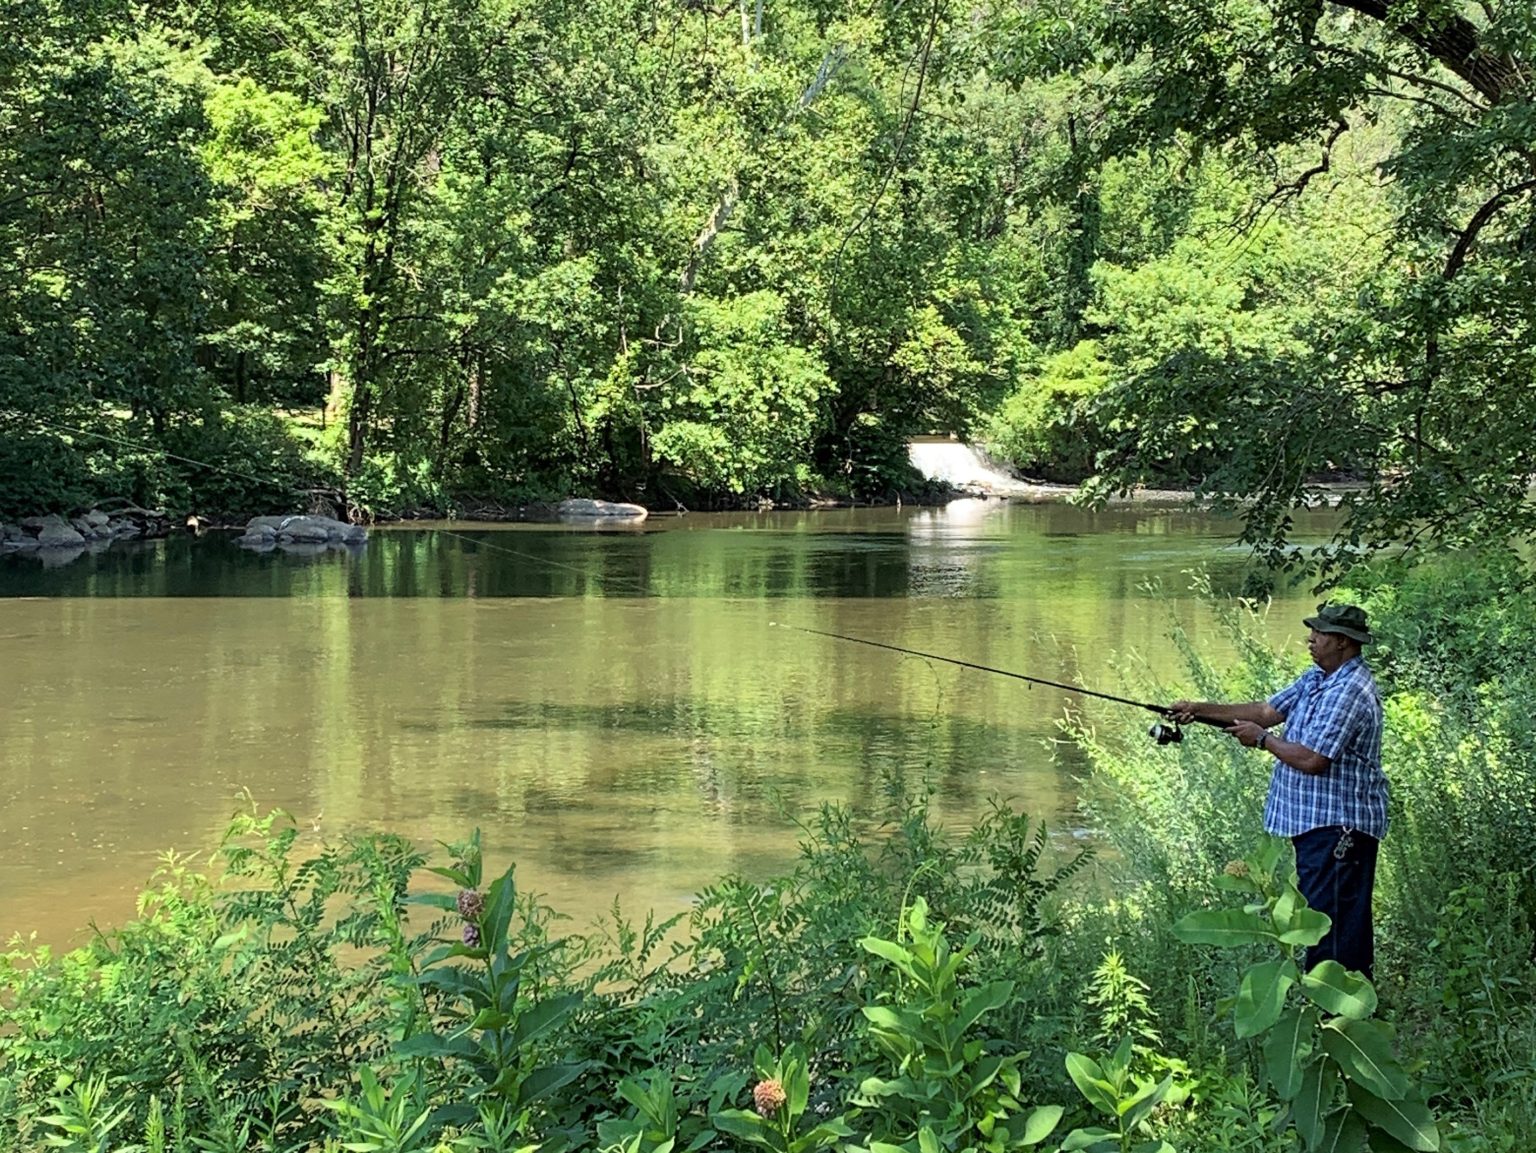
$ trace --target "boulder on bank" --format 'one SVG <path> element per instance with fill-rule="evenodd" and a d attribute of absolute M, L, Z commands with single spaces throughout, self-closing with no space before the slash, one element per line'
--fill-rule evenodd
<path fill-rule="evenodd" d="M 170 529 L 171 520 L 163 510 L 149 510 L 130 505 L 109 513 L 95 507 L 83 514 L 67 518 L 54 514 L 26 517 L 17 522 L 0 524 L 0 554 L 22 551 L 79 550 L 85 545 L 99 546 L 117 540 L 165 536 Z"/>
<path fill-rule="evenodd" d="M 636 504 L 587 499 L 562 500 L 555 508 L 556 515 L 561 521 L 583 522 L 602 520 L 640 521 L 648 517 L 648 509 Z"/>
<path fill-rule="evenodd" d="M 22 530 L 32 536 L 37 548 L 70 548 L 82 546 L 86 540 L 86 536 L 55 513 L 46 516 L 25 518 L 19 523 Z"/>
<path fill-rule="evenodd" d="M 263 549 L 286 544 L 308 544 L 324 546 L 357 546 L 366 543 L 367 531 L 362 527 L 326 517 L 298 515 L 284 516 L 258 516 L 249 521 L 243 534 L 235 542 L 243 547 Z"/>

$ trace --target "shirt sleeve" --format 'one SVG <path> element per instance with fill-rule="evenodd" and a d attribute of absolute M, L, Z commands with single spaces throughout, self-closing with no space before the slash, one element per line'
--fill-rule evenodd
<path fill-rule="evenodd" d="M 1302 684 L 1305 679 L 1305 675 L 1283 689 L 1269 698 L 1267 703 L 1279 713 L 1283 719 L 1288 717 L 1300 694 Z"/>
<path fill-rule="evenodd" d="M 1315 720 L 1309 727 L 1307 746 L 1333 762 L 1347 748 L 1358 732 L 1369 725 L 1372 700 L 1366 688 L 1357 682 L 1350 682 L 1331 689 L 1326 687 L 1316 707 Z"/>

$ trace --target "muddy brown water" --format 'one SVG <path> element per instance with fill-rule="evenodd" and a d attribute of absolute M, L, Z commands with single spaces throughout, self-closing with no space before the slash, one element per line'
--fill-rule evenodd
<path fill-rule="evenodd" d="M 1176 679 L 1179 663 L 1165 637 L 1175 616 L 1213 653 L 1225 648 L 1210 611 L 1189 592 L 1189 571 L 1203 567 L 1219 589 L 1236 590 L 1248 563 L 1232 522 L 1180 511 L 967 502 L 945 508 L 654 518 L 639 530 L 457 524 L 379 529 L 361 552 L 249 554 L 219 535 L 130 544 L 69 558 L 0 557 L 0 939 L 19 932 L 58 946 L 81 941 L 87 925 L 123 922 L 164 850 L 207 854 L 247 791 L 259 805 L 289 809 L 309 842 L 354 831 L 394 830 L 428 847 L 481 828 L 489 867 L 516 860 L 520 882 L 584 924 L 618 901 L 631 913 L 678 911 L 698 889 L 731 871 L 762 878 L 793 863 L 800 820 L 825 801 L 873 810 L 886 772 L 933 783 L 940 819 L 961 828 L 1003 796 L 1071 835 L 1075 754 L 1051 743 L 1070 696 L 1007 679 L 790 630 L 784 624 L 839 632 L 1117 692 L 1125 665 Z M 1283 640 L 1312 598 L 1292 592 L 1271 611 L 1270 628 Z"/>

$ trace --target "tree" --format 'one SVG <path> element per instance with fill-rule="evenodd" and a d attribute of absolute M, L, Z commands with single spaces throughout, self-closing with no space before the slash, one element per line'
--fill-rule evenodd
<path fill-rule="evenodd" d="M 1293 0 L 1227 0 L 1217 4 L 1138 2 L 1084 8 L 1081 23 L 1065 25 L 1052 16 L 1013 20 L 998 57 L 1017 82 L 1072 69 L 1117 112 L 1104 138 L 1106 156 L 1225 145 L 1233 164 L 1254 153 L 1272 169 L 1269 186 L 1245 216 L 1261 221 L 1291 199 L 1337 193 L 1338 170 L 1353 139 L 1382 146 L 1379 156 L 1358 157 L 1358 169 L 1379 171 L 1392 212 L 1390 240 L 1373 262 L 1355 264 L 1355 307 L 1307 319 L 1283 360 L 1180 345 L 1158 361 L 1139 364 L 1099 399 L 1101 420 L 1157 434 L 1123 438 L 1101 462 L 1097 493 L 1129 487 L 1152 477 L 1171 453 L 1190 454 L 1215 443 L 1202 487 L 1246 502 L 1250 537 L 1277 559 L 1285 558 L 1290 510 L 1319 498 L 1317 480 L 1348 451 L 1366 486 L 1346 498 L 1348 525 L 1318 559 L 1326 568 L 1388 543 L 1507 537 L 1536 531 L 1536 508 L 1526 499 L 1536 437 L 1536 171 L 1533 167 L 1536 21 L 1528 5 L 1468 5 L 1437 0 L 1388 5 L 1366 0 L 1329 5 Z"/>

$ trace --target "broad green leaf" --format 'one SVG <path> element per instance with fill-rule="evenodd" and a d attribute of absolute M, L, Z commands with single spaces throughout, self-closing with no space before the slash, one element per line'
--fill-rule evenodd
<path fill-rule="evenodd" d="M 1345 970 L 1339 962 L 1329 959 L 1321 962 L 1301 979 L 1304 994 L 1326 1012 L 1353 1019 L 1365 1019 L 1373 1014 L 1377 1006 L 1377 997 L 1371 984 L 1358 974 Z"/>
<path fill-rule="evenodd" d="M 397 1043 L 393 1048 L 395 1056 L 405 1058 L 427 1057 L 438 1058 L 451 1055 L 462 1058 L 471 1057 L 476 1051 L 475 1042 L 467 1034 L 445 1037 L 432 1033 L 418 1033 Z"/>
<path fill-rule="evenodd" d="M 1408 1093 L 1409 1079 L 1392 1051 L 1390 1030 L 1382 1022 L 1335 1018 L 1325 1024 L 1321 1032 L 1321 1042 L 1324 1050 L 1336 1063 L 1347 1078 L 1388 1100 L 1400 1100 Z"/>
<path fill-rule="evenodd" d="M 1278 939 L 1268 921 L 1239 909 L 1213 909 L 1191 913 L 1180 919 L 1173 927 L 1174 935 L 1185 944 L 1212 945 L 1227 947 L 1253 943 L 1275 943 Z"/>
<path fill-rule="evenodd" d="M 1096 1127 L 1073 1130 L 1066 1138 L 1061 1146 L 1061 1153 L 1075 1153 L 1080 1150 L 1086 1153 L 1111 1153 L 1119 1148 L 1119 1141 L 1116 1134 L 1108 1130 Z"/>
<path fill-rule="evenodd" d="M 1337 1093 L 1338 1075 L 1336 1067 L 1328 1060 L 1316 1060 L 1305 1069 L 1300 1090 L 1293 1104 L 1293 1116 L 1297 1129 L 1310 1151 L 1315 1151 L 1320 1147 L 1326 1132 L 1326 1119 L 1333 1110 Z"/>
<path fill-rule="evenodd" d="M 827 1121 L 817 1125 L 813 1129 L 790 1142 L 788 1153 L 804 1153 L 825 1148 L 835 1144 L 838 1139 L 855 1135 L 853 1131 L 839 1118 Z"/>
<path fill-rule="evenodd" d="M 498 957 L 506 951 L 510 923 L 516 912 L 516 890 L 513 867 L 509 866 L 507 870 L 490 885 L 480 922 L 485 936 L 483 947 L 492 957 Z"/>
<path fill-rule="evenodd" d="M 1342 1109 L 1328 1117 L 1323 1136 L 1317 1153 L 1362 1153 L 1365 1148 L 1366 1125 L 1360 1117 L 1350 1110 Z"/>
<path fill-rule="evenodd" d="M 423 893 L 408 896 L 404 903 L 408 905 L 419 905 L 453 912 L 457 912 L 457 899 L 454 895 L 439 893 Z"/>
<path fill-rule="evenodd" d="M 1013 991 L 1014 983 L 1010 981 L 996 981 L 988 984 L 974 991 L 966 1000 L 951 1027 L 959 1033 L 963 1033 L 982 1016 L 1006 1004 Z"/>
<path fill-rule="evenodd" d="M 898 944 L 875 937 L 866 937 L 859 942 L 862 948 L 895 964 L 905 974 L 911 977 L 914 963 L 913 954 Z"/>
<path fill-rule="evenodd" d="M 1048 1105 L 1036 1108 L 1029 1113 L 1025 1121 L 1022 1132 L 1015 1137 L 1016 1143 L 1027 1146 L 1031 1146 L 1040 1143 L 1052 1132 L 1059 1123 L 1065 1109 L 1059 1105 Z"/>
<path fill-rule="evenodd" d="M 904 1012 L 885 1006 L 864 1006 L 862 1012 L 875 1027 L 904 1034 L 909 1032 L 916 1023 Z"/>
<path fill-rule="evenodd" d="M 1440 1135 L 1429 1107 L 1421 1102 L 1406 1100 L 1385 1100 L 1358 1085 L 1352 1084 L 1348 1086 L 1350 1100 L 1356 1111 L 1370 1124 L 1390 1135 L 1409 1149 L 1429 1153 L 1436 1153 L 1440 1147 Z"/>
<path fill-rule="evenodd" d="M 1298 908 L 1290 920 L 1290 927 L 1280 933 L 1280 940 L 1283 944 L 1309 946 L 1318 944 L 1329 932 L 1332 922 L 1326 914 L 1310 908 Z"/>
<path fill-rule="evenodd" d="M 1255 867 L 1254 872 L 1264 876 L 1272 876 L 1281 861 L 1290 849 L 1286 839 L 1267 834 L 1261 841 L 1250 861 Z"/>
<path fill-rule="evenodd" d="M 1119 1110 L 1122 1120 L 1122 1131 L 1132 1131 L 1165 1099 L 1172 1084 L 1172 1074 L 1159 1083 L 1146 1085 L 1128 1100 L 1120 1103 Z"/>
<path fill-rule="evenodd" d="M 1112 1117 L 1117 1116 L 1116 1097 L 1113 1087 L 1105 1080 L 1103 1071 L 1097 1062 L 1082 1054 L 1069 1053 L 1066 1059 L 1066 1067 L 1069 1075 L 1085 1098 L 1098 1110 Z"/>
<path fill-rule="evenodd" d="M 733 1109 L 719 1112 L 711 1118 L 711 1122 L 718 1131 L 748 1140 L 762 1137 L 766 1126 L 765 1120 L 752 1111 Z"/>
<path fill-rule="evenodd" d="M 1266 1072 L 1277 1094 L 1282 1100 L 1291 1101 L 1301 1090 L 1305 1062 L 1313 1047 L 1313 1037 L 1317 1024 L 1317 1013 L 1311 1006 L 1298 1006 L 1283 1015 L 1264 1039 L 1263 1050 Z"/>
<path fill-rule="evenodd" d="M 1248 969 L 1241 981 L 1234 1017 L 1236 1033 L 1239 1038 L 1247 1038 L 1259 1035 L 1276 1023 L 1284 1010 L 1287 993 L 1297 977 L 1296 967 L 1289 959 L 1282 959 L 1261 963 Z"/>
<path fill-rule="evenodd" d="M 1277 934 L 1283 934 L 1292 927 L 1291 922 L 1297 909 L 1305 906 L 1305 900 L 1294 883 L 1287 883 L 1277 900 L 1272 911 L 1272 920 Z"/>
<path fill-rule="evenodd" d="M 519 1014 L 514 1031 L 514 1039 L 519 1048 L 525 1046 L 555 1027 L 572 1013 L 582 1002 L 581 994 L 567 994 L 547 998 L 529 1007 Z"/>
<path fill-rule="evenodd" d="M 517 1107 L 523 1108 L 537 1101 L 575 1079 L 588 1067 L 586 1062 L 539 1067 L 520 1080 L 515 1098 Z"/>
<path fill-rule="evenodd" d="M 470 1024 L 470 1029 L 487 1030 L 499 1030 L 505 1028 L 510 1022 L 510 1015 L 491 1008 L 485 1008 L 479 1012 Z"/>

